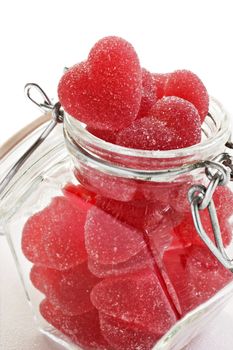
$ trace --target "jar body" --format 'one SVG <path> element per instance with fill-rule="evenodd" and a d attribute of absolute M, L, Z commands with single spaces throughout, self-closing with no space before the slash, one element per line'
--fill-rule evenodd
<path fill-rule="evenodd" d="M 210 252 L 198 236 L 194 227 L 187 198 L 187 192 L 190 186 L 199 183 L 206 183 L 204 170 L 185 174 L 169 181 L 164 172 L 157 181 L 143 175 L 130 177 L 125 174 L 121 167 L 112 174 L 92 162 L 73 154 L 73 164 L 64 146 L 59 140 L 56 147 L 47 153 L 47 144 L 35 157 L 33 165 L 25 169 L 5 196 L 4 228 L 15 257 L 23 282 L 40 330 L 69 349 L 149 349 L 181 349 L 195 336 L 204 329 L 204 327 L 223 306 L 233 292 L 232 274 L 222 266 Z M 214 196 L 225 245 L 231 247 L 232 235 L 232 215 L 233 193 L 228 186 L 218 188 Z M 208 212 L 203 210 L 202 218 L 207 234 L 213 239 Z M 16 203 L 12 207 L 13 197 Z"/>

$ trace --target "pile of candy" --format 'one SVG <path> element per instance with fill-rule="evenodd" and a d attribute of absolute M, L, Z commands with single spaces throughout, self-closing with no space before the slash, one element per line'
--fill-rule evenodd
<path fill-rule="evenodd" d="M 209 97 L 206 89 L 202 82 L 194 73 L 184 70 L 179 70 L 169 74 L 153 74 L 141 67 L 135 49 L 126 41 L 117 37 L 108 37 L 97 42 L 90 52 L 87 60 L 72 67 L 61 78 L 58 88 L 59 99 L 66 112 L 75 118 L 85 123 L 89 131 L 98 137 L 110 142 L 127 147 L 148 150 L 166 150 L 187 147 L 201 141 L 201 124 L 208 113 Z"/>
<path fill-rule="evenodd" d="M 188 312 L 207 300 L 233 279 L 231 274 L 215 259 L 197 236 L 190 213 L 185 213 L 177 223 L 177 212 L 171 209 L 162 212 L 158 203 L 144 202 L 122 202 L 91 193 L 80 185 L 76 186 L 70 184 L 63 189 L 64 196 L 54 198 L 49 206 L 40 212 L 33 215 L 25 224 L 22 241 L 22 248 L 26 257 L 34 263 L 30 277 L 34 286 L 47 297 L 40 305 L 40 312 L 48 322 L 84 349 L 127 349 L 131 350 L 138 349 L 150 350 L 161 336 L 179 319 Z M 233 200 L 233 194 L 227 189 L 219 188 L 215 196 L 224 236 L 225 246 L 231 241 L 231 232 L 229 222 Z M 203 218 L 206 231 L 212 232 L 208 215 L 204 211 Z M 229 205 L 223 209 L 222 204 L 226 201 Z"/>
<path fill-rule="evenodd" d="M 80 181 L 87 186 L 68 184 L 63 188 L 63 196 L 55 197 L 46 208 L 30 217 L 24 226 L 22 238 L 22 249 L 24 254 L 33 264 L 30 277 L 32 283 L 45 297 L 40 306 L 40 312 L 44 319 L 82 348 L 88 350 L 151 350 L 158 340 L 185 314 L 210 298 L 233 279 L 232 274 L 220 264 L 201 241 L 195 230 L 186 196 L 190 183 L 173 184 L 149 183 L 143 181 L 133 182 L 132 186 L 121 178 L 100 177 L 99 171 L 87 169 L 87 174 Z M 192 72 L 182 71 L 162 75 L 152 74 L 141 68 L 136 53 L 130 44 L 120 38 L 110 37 L 99 41 L 91 51 L 87 60 L 68 70 L 62 78 L 59 87 L 59 97 L 66 111 L 74 117 L 86 123 L 88 130 L 97 136 L 111 142 L 129 147 L 145 149 L 165 149 L 185 147 L 200 141 L 201 125 L 208 111 L 208 95 L 201 81 Z M 232 234 L 229 221 L 233 205 L 233 194 L 228 188 L 218 187 L 214 196 L 225 246 L 231 242 Z M 208 211 L 202 211 L 202 221 L 207 233 L 213 238 Z"/>

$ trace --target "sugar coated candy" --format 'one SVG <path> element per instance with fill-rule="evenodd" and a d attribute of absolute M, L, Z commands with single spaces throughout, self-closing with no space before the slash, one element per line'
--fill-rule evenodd
<path fill-rule="evenodd" d="M 50 303 L 56 307 L 61 309 L 64 314 L 69 315 L 78 315 L 86 312 L 94 308 L 90 300 L 90 293 L 92 289 L 100 280 L 90 272 L 85 261 L 85 263 L 76 266 L 68 270 L 61 271 L 34 265 L 31 271 L 30 278 L 34 286 L 44 294 L 45 294 Z"/>
<path fill-rule="evenodd" d="M 164 123 L 164 125 L 175 133 L 177 139 L 172 139 L 170 149 L 174 149 L 186 147 L 199 143 L 201 140 L 201 122 L 200 117 L 197 110 L 192 103 L 188 101 L 178 97 L 172 96 L 164 97 L 155 104 L 150 111 L 150 115 Z"/>
<path fill-rule="evenodd" d="M 49 205 L 48 207 L 30 217 L 24 226 L 22 240 L 22 248 L 25 255 L 32 262 L 40 265 L 61 270 L 70 268 L 85 261 L 87 259 L 87 255 L 84 242 L 84 226 L 86 218 L 86 212 L 79 208 L 71 199 L 64 197 L 55 197 Z"/>
<path fill-rule="evenodd" d="M 81 210 L 87 211 L 91 206 L 89 205 L 91 204 L 95 204 L 96 200 L 96 195 L 94 192 L 90 191 L 86 188 L 81 185 L 74 185 L 73 183 L 70 183 L 66 184 L 62 190 L 63 190 L 64 195 L 69 197 L 74 202 L 73 205 L 77 204 L 79 208 L 81 205 Z"/>
<path fill-rule="evenodd" d="M 117 264 L 126 261 L 141 251 L 146 246 L 142 236 L 141 232 L 130 226 L 121 222 L 114 217 L 108 214 L 102 210 L 96 207 L 94 207 L 89 210 L 87 217 L 85 228 L 85 243 L 88 254 L 89 257 L 96 260 L 101 264 Z"/>
<path fill-rule="evenodd" d="M 114 317 L 109 316 L 101 312 L 100 313 L 100 324 L 102 333 L 105 339 L 113 346 L 115 350 L 133 350 L 137 349 L 144 350 L 151 350 L 155 344 L 161 336 L 160 334 L 155 334 L 148 332 L 144 332 L 139 328 L 138 330 L 132 329 L 130 323 L 124 321 Z"/>
<path fill-rule="evenodd" d="M 144 116 L 148 115 L 149 111 L 154 104 L 156 103 L 157 99 L 157 90 L 156 85 L 154 81 L 153 75 L 150 72 L 143 68 L 142 71 L 142 95 L 140 107 L 137 118 L 140 118 Z"/>
<path fill-rule="evenodd" d="M 96 193 L 106 197 L 125 202 L 130 201 L 133 197 L 137 189 L 136 182 L 132 179 L 112 175 L 97 169 L 91 167 L 86 165 L 82 165 L 77 169 L 75 171 L 75 175 L 78 180 L 83 186 Z"/>
<path fill-rule="evenodd" d="M 166 267 L 168 275 L 179 299 L 183 315 L 205 302 L 230 282 L 233 278 L 231 272 L 226 269 L 212 254 L 206 246 L 191 246 L 184 249 L 176 250 L 171 250 L 165 253 L 164 258 L 164 263 Z"/>
<path fill-rule="evenodd" d="M 87 61 L 78 64 L 67 70 L 61 79 L 58 88 L 59 99 L 66 112 L 91 127 L 98 129 L 106 129 L 117 130 L 128 126 L 136 117 L 140 107 L 142 83 L 142 73 L 138 57 L 132 45 L 122 38 L 111 36 L 102 39 L 96 43 L 90 52 Z"/>
<path fill-rule="evenodd" d="M 213 198 L 216 208 L 218 215 L 219 223 L 221 230 L 222 239 L 225 247 L 229 245 L 232 240 L 233 235 L 232 234 L 231 222 L 232 218 L 233 194 L 231 190 L 223 186 L 219 186 L 215 191 Z M 194 225 L 192 216 L 190 212 L 187 212 L 184 216 L 182 220 L 179 225 L 174 228 L 174 233 L 182 240 L 186 243 L 190 242 L 196 245 L 204 245 L 196 230 Z M 203 227 L 208 235 L 213 242 L 214 240 L 214 235 L 212 226 L 209 214 L 207 209 L 200 211 L 200 214 Z"/>
<path fill-rule="evenodd" d="M 96 206 L 114 217 L 118 220 L 131 226 L 140 231 L 148 229 L 148 226 L 151 226 L 151 222 L 156 225 L 163 217 L 165 206 L 161 206 L 159 202 L 150 202 L 139 200 L 134 200 L 126 202 L 119 201 L 101 196 L 96 196 Z"/>
<path fill-rule="evenodd" d="M 166 122 L 160 120 L 152 116 L 148 116 L 136 120 L 128 127 L 120 131 L 117 136 L 116 140 L 116 144 L 126 147 L 144 150 L 167 150 L 177 148 L 179 140 L 177 140 L 177 135 L 171 128 L 167 127 Z"/>
<path fill-rule="evenodd" d="M 155 73 L 153 74 L 153 78 L 156 88 L 156 90 L 157 98 L 160 99 L 164 96 L 165 92 L 165 88 L 169 75 L 169 73 L 164 74 L 160 73 Z"/>
<path fill-rule="evenodd" d="M 186 70 L 178 70 L 169 74 L 167 81 L 165 85 L 165 91 L 164 96 L 176 96 L 184 99 L 190 102 L 195 106 L 199 113 L 202 123 L 205 118 L 208 112 L 209 104 L 209 96 L 207 91 L 204 85 L 197 75 L 190 71 Z"/>
<path fill-rule="evenodd" d="M 150 116 L 142 118 L 133 122 L 129 127 L 119 132 L 116 141 L 117 144 L 127 147 L 148 150 L 168 150 L 182 148 L 190 146 L 200 142 L 201 140 L 201 126 L 200 117 L 196 108 L 189 102 L 180 98 L 172 96 L 173 97 L 165 97 L 161 99 L 150 109 L 149 114 Z"/>
<path fill-rule="evenodd" d="M 80 346 L 85 350 L 115 350 L 108 343 L 101 333 L 98 313 L 96 309 L 90 311 L 76 316 L 72 316 L 64 315 L 60 309 L 56 308 L 46 299 L 41 302 L 40 307 L 40 312 L 44 319 L 54 327 L 70 338 L 71 338 L 73 342 Z"/>
<path fill-rule="evenodd" d="M 24 226 L 22 236 L 22 243 L 21 241 L 22 250 L 26 258 L 30 261 L 37 264 L 43 265 L 45 266 L 49 264 L 49 259 L 45 250 L 43 239 L 43 232 L 42 228 L 44 225 L 45 220 L 46 212 L 42 211 L 33 215 L 29 218 Z"/>
<path fill-rule="evenodd" d="M 117 133 L 117 131 L 109 129 L 105 130 L 106 129 L 98 129 L 91 127 L 87 127 L 87 131 L 98 138 L 99 138 L 107 142 L 112 143 L 114 144 L 116 139 Z"/>
<path fill-rule="evenodd" d="M 96 276 L 100 278 L 111 276 L 115 276 L 122 275 L 145 269 L 147 267 L 153 267 L 154 263 L 154 259 L 150 251 L 145 247 L 137 254 L 125 261 L 117 264 L 101 264 L 97 259 L 90 257 L 88 259 L 88 266 L 90 271 Z"/>
<path fill-rule="evenodd" d="M 105 279 L 94 287 L 91 293 L 91 299 L 95 307 L 100 311 L 110 316 L 118 318 L 131 324 L 132 329 L 137 329 L 140 327 L 142 331 L 158 334 L 164 334 L 176 321 L 176 317 L 170 304 L 161 286 L 155 271 L 147 269 L 136 273 L 114 277 Z"/>

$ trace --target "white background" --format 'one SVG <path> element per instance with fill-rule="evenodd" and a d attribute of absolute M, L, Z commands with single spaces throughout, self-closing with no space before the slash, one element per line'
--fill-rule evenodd
<path fill-rule="evenodd" d="M 130 41 L 136 48 L 143 66 L 154 72 L 167 72 L 180 68 L 187 68 L 193 70 L 202 78 L 210 93 L 222 101 L 229 111 L 233 111 L 233 14 L 231 0 L 128 0 L 78 0 L 72 1 L 32 0 L 1 0 L 0 5 L 1 68 L 0 81 L 1 122 L 0 131 L 0 143 L 40 113 L 26 101 L 22 90 L 26 82 L 37 82 L 48 92 L 49 96 L 56 97 L 56 87 L 64 66 L 69 66 L 86 58 L 88 52 L 95 41 L 107 35 L 119 35 Z"/>
<path fill-rule="evenodd" d="M 231 0 L 183 0 L 147 0 L 141 1 L 129 0 L 106 1 L 102 0 L 50 1 L 2 0 L 0 7 L 0 37 L 1 41 L 0 64 L 0 101 L 1 105 L 0 122 L 0 144 L 15 132 L 41 114 L 24 97 L 23 88 L 26 82 L 37 82 L 45 89 L 49 96 L 56 98 L 56 87 L 64 66 L 69 66 L 86 58 L 89 50 L 95 41 L 106 35 L 119 35 L 130 41 L 136 48 L 143 66 L 154 72 L 168 72 L 176 69 L 187 68 L 197 73 L 206 85 L 209 92 L 220 100 L 229 111 L 233 111 L 233 39 L 233 16 Z M 6 267 L 0 271 L 0 296 L 5 296 L 0 312 L 0 327 L 2 344 L 1 350 L 50 350 L 54 348 L 36 335 L 31 320 L 10 256 L 0 238 L 0 265 Z M 215 327 L 209 330 L 208 345 L 205 339 L 192 345 L 192 350 L 201 350 L 205 348 L 228 350 L 233 349 L 233 337 L 229 336 L 233 328 L 233 307 L 228 309 L 228 314 L 221 316 Z M 228 339 L 224 344 L 223 335 Z"/>

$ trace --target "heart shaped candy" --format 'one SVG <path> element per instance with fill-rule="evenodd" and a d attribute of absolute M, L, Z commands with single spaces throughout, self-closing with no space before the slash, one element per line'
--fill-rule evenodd
<path fill-rule="evenodd" d="M 65 73 L 61 79 L 58 88 L 59 99 L 66 112 L 89 126 L 99 129 L 106 129 L 119 130 L 129 125 L 136 117 L 140 107 L 142 83 L 142 73 L 138 57 L 132 46 L 126 41 L 117 37 L 106 37 L 96 43 L 90 52 L 87 61 L 74 66 Z"/>

